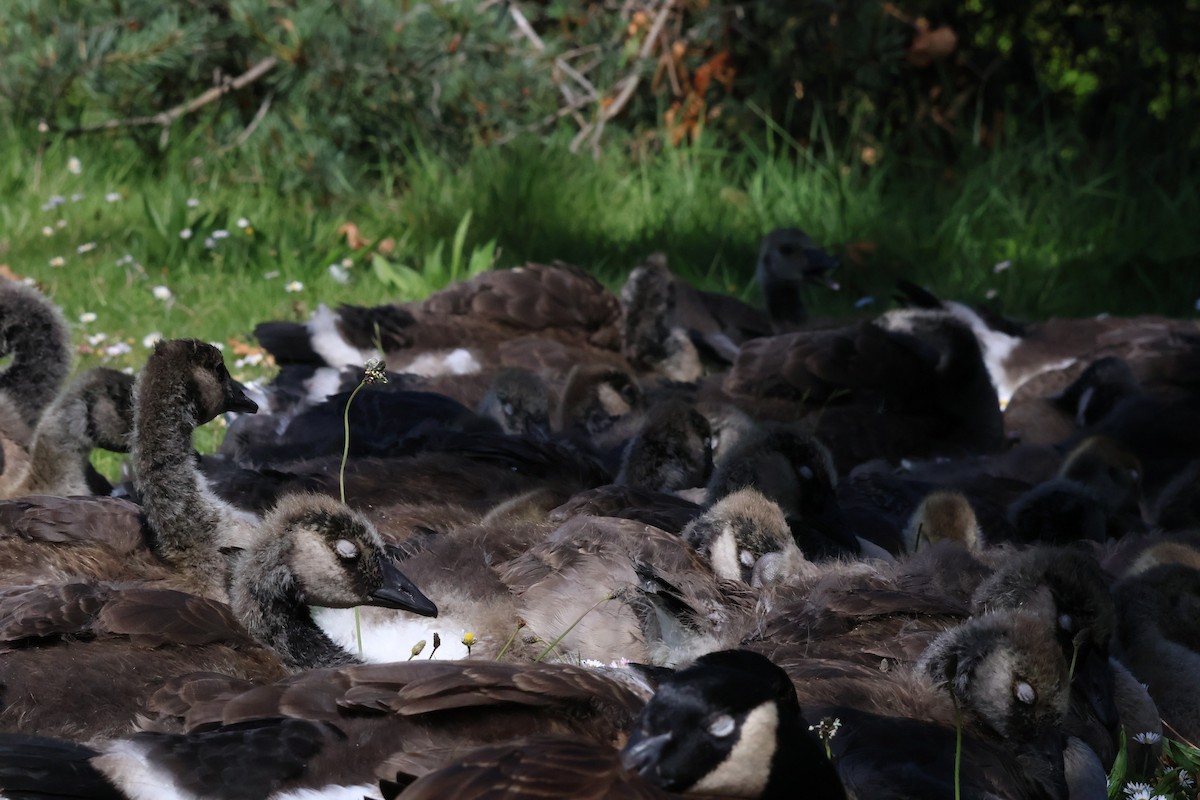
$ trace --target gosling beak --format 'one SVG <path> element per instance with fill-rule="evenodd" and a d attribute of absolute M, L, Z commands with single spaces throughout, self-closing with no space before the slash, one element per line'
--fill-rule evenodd
<path fill-rule="evenodd" d="M 230 377 L 225 383 L 224 392 L 225 408 L 226 412 L 256 413 L 260 406 L 248 397 L 246 387 Z"/>
<path fill-rule="evenodd" d="M 371 605 L 408 611 L 422 616 L 437 617 L 438 613 L 437 606 L 418 589 L 414 583 L 386 558 L 381 561 L 383 584 L 370 594 Z"/>
<path fill-rule="evenodd" d="M 806 248 L 804 252 L 808 264 L 804 272 L 804 278 L 810 282 L 822 285 L 834 291 L 840 290 L 840 284 L 830 276 L 831 272 L 839 266 L 840 261 L 819 249 Z"/>
<path fill-rule="evenodd" d="M 657 776 L 657 768 L 663 752 L 671 737 L 670 732 L 653 736 L 639 739 L 636 733 L 621 753 L 621 760 L 624 767 L 628 770 L 639 774 L 653 781 Z"/>

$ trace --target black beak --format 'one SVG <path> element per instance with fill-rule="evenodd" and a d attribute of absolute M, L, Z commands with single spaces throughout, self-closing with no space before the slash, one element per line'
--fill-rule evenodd
<path fill-rule="evenodd" d="M 804 253 L 807 263 L 804 273 L 804 277 L 807 281 L 820 284 L 835 291 L 840 290 L 840 285 L 837 281 L 830 277 L 830 273 L 839 266 L 838 260 L 819 248 L 805 248 Z"/>
<path fill-rule="evenodd" d="M 621 753 L 621 760 L 624 767 L 628 770 L 639 774 L 654 782 L 657 776 L 657 767 L 660 761 L 663 751 L 671 738 L 671 733 L 666 733 L 644 738 L 635 733 Z"/>
<path fill-rule="evenodd" d="M 229 412 L 250 413 L 256 413 L 260 407 L 248 397 L 244 386 L 232 378 L 228 378 L 225 383 L 225 411 Z"/>
<path fill-rule="evenodd" d="M 381 560 L 383 584 L 370 595 L 371 605 L 408 611 L 422 616 L 437 617 L 438 613 L 437 606 L 418 589 L 414 583 L 386 558 Z"/>
<path fill-rule="evenodd" d="M 525 433 L 536 441 L 549 441 L 551 433 L 548 420 L 544 418 L 530 416 L 525 419 Z"/>

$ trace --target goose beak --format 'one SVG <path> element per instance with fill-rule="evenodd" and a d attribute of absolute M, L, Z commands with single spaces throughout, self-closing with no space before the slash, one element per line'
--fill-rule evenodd
<path fill-rule="evenodd" d="M 1081 690 L 1097 720 L 1108 730 L 1115 730 L 1119 722 L 1119 713 L 1116 706 L 1114 680 L 1107 658 L 1093 649 L 1081 658 L 1072 683 Z"/>
<path fill-rule="evenodd" d="M 840 290 L 840 285 L 837 281 L 830 277 L 830 273 L 839 266 L 839 261 L 822 250 L 806 248 L 804 252 L 808 265 L 804 272 L 804 278 L 808 281 L 822 285 L 834 291 Z"/>
<path fill-rule="evenodd" d="M 239 382 L 230 377 L 225 383 L 225 412 L 256 413 L 259 407 L 247 394 L 246 388 Z"/>
<path fill-rule="evenodd" d="M 387 559 L 382 559 L 382 586 L 371 593 L 369 605 L 408 611 L 422 616 L 438 617 L 438 607 L 419 590 L 411 580 Z"/>
<path fill-rule="evenodd" d="M 621 760 L 624 767 L 631 772 L 637 773 L 653 780 L 657 773 L 657 767 L 664 749 L 671 739 L 671 733 L 665 733 L 654 736 L 638 739 L 636 733 L 621 753 Z"/>

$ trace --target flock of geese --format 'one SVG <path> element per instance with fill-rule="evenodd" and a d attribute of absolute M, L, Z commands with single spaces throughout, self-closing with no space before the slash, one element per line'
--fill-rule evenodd
<path fill-rule="evenodd" d="M 1052 320 L 1027 327 L 902 283 L 899 307 L 869 320 L 809 321 L 800 295 L 835 263 L 798 229 L 776 230 L 764 238 L 756 275 L 766 310 L 691 287 L 655 255 L 632 271 L 618 295 L 574 266 L 536 264 L 485 273 L 415 303 L 318 310 L 307 323 L 263 322 L 255 334 L 281 368 L 269 386 L 244 386 L 230 377 L 219 349 L 195 339 L 159 342 L 136 379 L 99 367 L 66 384 L 73 352 L 63 315 L 34 288 L 0 284 L 0 615 L 0 797 L 152 800 L 428 798 L 980 798 L 1100 800 L 1121 746 L 1133 779 L 1159 769 L 1163 737 L 1200 743 L 1200 324 L 1159 318 Z M 131 453 L 123 480 L 113 487 L 89 465 L 93 447 Z M 231 424 L 219 454 L 196 454 L 194 429 L 224 414 Z"/>

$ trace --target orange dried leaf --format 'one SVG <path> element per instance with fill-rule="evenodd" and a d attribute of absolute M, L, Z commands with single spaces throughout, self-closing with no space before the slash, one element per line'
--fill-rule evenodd
<path fill-rule="evenodd" d="M 338 234 L 344 237 L 348 246 L 353 250 L 357 250 L 371 245 L 372 241 L 362 236 L 357 225 L 352 222 L 345 222 L 338 229 Z"/>

